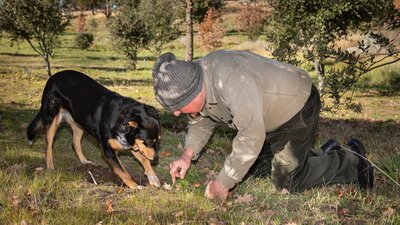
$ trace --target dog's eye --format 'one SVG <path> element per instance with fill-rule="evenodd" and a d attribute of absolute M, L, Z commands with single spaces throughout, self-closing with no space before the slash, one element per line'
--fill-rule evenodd
<path fill-rule="evenodd" d="M 119 132 L 124 133 L 130 132 L 129 131 L 129 126 L 125 125 L 127 124 L 122 124 L 121 126 L 120 124 L 119 131 Z"/>

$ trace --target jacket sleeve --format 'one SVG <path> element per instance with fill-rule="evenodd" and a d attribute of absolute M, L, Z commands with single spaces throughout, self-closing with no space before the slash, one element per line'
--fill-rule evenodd
<path fill-rule="evenodd" d="M 256 80 L 253 76 L 245 76 L 249 71 L 236 70 L 230 74 L 222 89 L 222 95 L 227 106 L 231 111 L 234 123 L 238 131 L 232 143 L 232 150 L 231 154 L 227 156 L 222 169 L 216 179 L 222 183 L 225 187 L 232 188 L 236 183 L 240 182 L 259 155 L 266 136 L 263 112 L 263 93 L 262 89 L 258 84 Z"/>
<path fill-rule="evenodd" d="M 190 148 L 194 151 L 195 155 L 196 156 L 192 159 L 194 160 L 198 158 L 199 154 L 204 146 L 206 145 L 210 137 L 211 136 L 216 125 L 216 122 L 207 117 L 202 117 L 202 116 L 195 121 L 193 120 L 189 123 L 188 128 L 188 133 L 186 134 L 185 141 L 185 149 Z"/>

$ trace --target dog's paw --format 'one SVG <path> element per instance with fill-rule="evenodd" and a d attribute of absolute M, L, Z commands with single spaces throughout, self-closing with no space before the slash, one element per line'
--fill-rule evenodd
<path fill-rule="evenodd" d="M 139 185 L 135 188 L 138 190 L 143 190 L 144 188 L 144 186 Z"/>
<path fill-rule="evenodd" d="M 89 160 L 82 160 L 81 163 L 85 165 L 92 164 L 90 165 L 94 165 L 96 164 Z"/>
<path fill-rule="evenodd" d="M 161 186 L 160 182 L 157 176 L 155 175 L 147 175 L 150 185 L 154 186 L 159 187 Z"/>

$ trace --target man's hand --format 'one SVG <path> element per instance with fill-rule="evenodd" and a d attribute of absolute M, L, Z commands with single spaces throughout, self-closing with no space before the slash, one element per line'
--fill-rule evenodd
<path fill-rule="evenodd" d="M 194 156 L 194 152 L 190 149 L 185 149 L 185 150 L 181 156 L 170 163 L 170 174 L 172 178 L 173 183 L 175 183 L 177 177 L 181 179 L 184 179 L 185 175 L 191 164 L 191 160 Z"/>
<path fill-rule="evenodd" d="M 224 186 L 217 180 L 214 180 L 209 183 L 208 184 L 205 191 L 205 196 L 209 199 L 215 199 L 219 200 L 224 201 L 227 199 L 229 192 L 229 188 L 228 188 Z"/>

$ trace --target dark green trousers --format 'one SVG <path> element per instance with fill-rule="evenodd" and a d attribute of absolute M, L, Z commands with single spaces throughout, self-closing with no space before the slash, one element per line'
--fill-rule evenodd
<path fill-rule="evenodd" d="M 332 151 L 327 155 L 317 154 L 312 150 L 321 105 L 318 90 L 313 85 L 310 96 L 302 110 L 291 119 L 276 130 L 267 134 L 263 148 L 257 160 L 249 171 L 249 173 L 258 176 L 263 176 L 271 174 L 273 184 L 277 190 L 281 191 L 284 187 L 291 192 L 301 192 L 308 188 L 338 183 L 348 183 L 357 181 L 357 157 L 352 153 L 343 149 Z"/>

